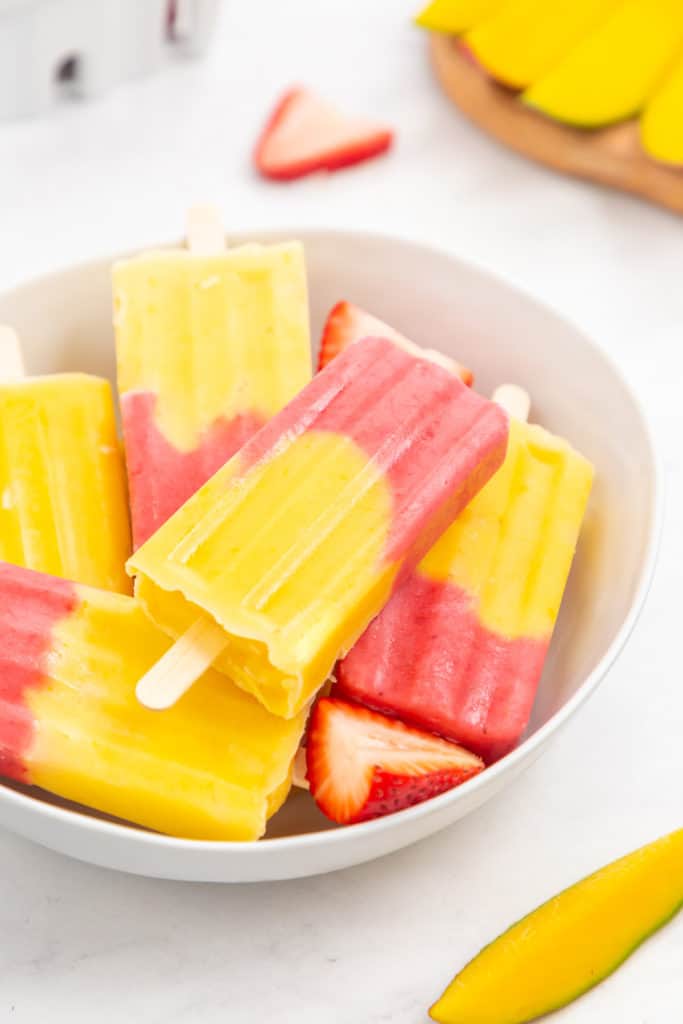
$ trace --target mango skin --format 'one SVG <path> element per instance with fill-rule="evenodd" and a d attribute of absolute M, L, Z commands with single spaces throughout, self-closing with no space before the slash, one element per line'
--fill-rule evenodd
<path fill-rule="evenodd" d="M 678 830 L 604 867 L 543 904 L 485 947 L 454 979 L 429 1013 L 440 1024 L 525 1024 L 570 1003 L 611 974 L 639 946 L 683 908 L 683 829 Z"/>

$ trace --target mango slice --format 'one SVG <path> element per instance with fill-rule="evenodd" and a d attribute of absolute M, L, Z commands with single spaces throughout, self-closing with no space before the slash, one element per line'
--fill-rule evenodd
<path fill-rule="evenodd" d="M 585 34 L 594 30 L 608 17 L 623 0 L 557 0 L 553 3 L 543 0 L 509 0 L 489 18 L 478 24 L 466 34 L 465 41 L 483 67 L 496 79 L 513 88 L 524 89 L 551 71 L 561 58 L 581 40 Z"/>
<path fill-rule="evenodd" d="M 422 27 L 434 31 L 450 34 L 460 34 L 490 15 L 502 5 L 503 0 L 433 0 L 415 19 L 416 23 Z"/>
<path fill-rule="evenodd" d="M 429 1013 L 439 1024 L 524 1024 L 569 1003 L 613 972 L 649 935 L 674 916 L 683 905 L 683 828 L 606 866 L 533 911 L 488 946 L 459 973 Z"/>
<path fill-rule="evenodd" d="M 648 154 L 658 160 L 676 165 L 683 166 L 683 59 L 681 59 L 659 90 L 648 103 L 641 119 L 641 141 Z"/>
<path fill-rule="evenodd" d="M 604 23 L 586 37 L 560 61 L 556 68 L 529 88 L 523 95 L 524 101 L 545 114 L 560 121 L 583 127 L 597 127 L 632 116 L 641 110 L 667 72 L 683 41 L 683 3 L 679 0 L 627 0 Z"/>

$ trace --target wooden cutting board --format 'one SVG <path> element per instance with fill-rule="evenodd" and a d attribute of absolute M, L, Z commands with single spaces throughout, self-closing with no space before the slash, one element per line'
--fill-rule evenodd
<path fill-rule="evenodd" d="M 569 127 L 548 119 L 523 105 L 513 92 L 494 82 L 465 55 L 452 37 L 432 33 L 430 45 L 431 60 L 438 79 L 447 95 L 469 119 L 490 135 L 522 154 L 562 172 L 633 193 L 683 214 L 683 171 L 660 164 L 647 157 L 640 146 L 637 121 L 633 120 L 596 130 L 586 131 Z"/>

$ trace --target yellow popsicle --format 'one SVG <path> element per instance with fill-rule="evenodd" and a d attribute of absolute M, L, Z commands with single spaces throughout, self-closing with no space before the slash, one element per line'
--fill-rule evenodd
<path fill-rule="evenodd" d="M 130 551 L 130 530 L 123 460 L 117 435 L 111 389 L 106 380 L 81 374 L 66 374 L 0 383 L 0 559 L 109 590 L 131 592 L 124 565 Z"/>

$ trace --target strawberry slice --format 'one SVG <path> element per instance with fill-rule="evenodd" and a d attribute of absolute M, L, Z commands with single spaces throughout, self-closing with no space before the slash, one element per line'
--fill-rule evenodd
<path fill-rule="evenodd" d="M 416 354 L 420 354 L 443 366 L 460 377 L 467 386 L 472 386 L 474 378 L 471 371 L 454 360 L 432 349 L 421 349 L 384 322 L 357 306 L 342 300 L 334 306 L 329 315 L 323 329 L 318 362 L 318 370 L 322 369 L 336 356 L 351 344 L 365 337 L 378 336 L 391 340 L 403 348 Z"/>
<path fill-rule="evenodd" d="M 284 94 L 270 116 L 255 149 L 254 160 L 257 170 L 265 177 L 278 180 L 289 180 L 322 170 L 332 171 L 366 160 L 387 150 L 393 141 L 393 131 L 386 126 L 344 114 L 308 90 L 301 88 L 293 88 Z"/>
<path fill-rule="evenodd" d="M 356 823 L 388 814 L 421 802 L 454 787 L 483 770 L 483 761 L 462 747 L 408 726 L 397 720 L 336 698 L 321 698 L 314 709 L 307 739 L 307 776 L 314 799 L 324 814 L 339 824 Z"/>

